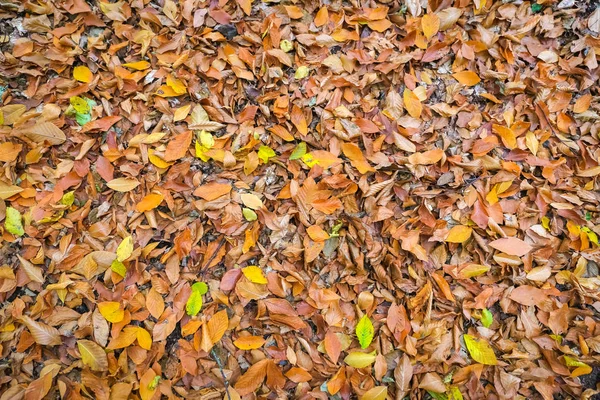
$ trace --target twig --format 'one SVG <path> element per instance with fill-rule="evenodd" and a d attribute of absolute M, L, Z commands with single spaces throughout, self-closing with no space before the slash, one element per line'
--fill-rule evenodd
<path fill-rule="evenodd" d="M 220 359 L 217 355 L 215 351 L 215 350 L 214 346 L 211 350 L 211 354 L 214 360 L 216 361 L 225 384 L 225 389 L 227 394 L 228 400 L 232 400 L 231 397 L 229 390 L 228 391 L 229 386 L 229 382 L 225 374 L 224 373 L 223 367 Z"/>

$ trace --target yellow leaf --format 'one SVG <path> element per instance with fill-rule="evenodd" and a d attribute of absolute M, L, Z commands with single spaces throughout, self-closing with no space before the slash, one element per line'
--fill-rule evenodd
<path fill-rule="evenodd" d="M 260 348 L 265 342 L 265 339 L 259 336 L 243 336 L 234 341 L 233 344 L 238 348 L 242 350 L 251 350 Z"/>
<path fill-rule="evenodd" d="M 86 66 L 76 66 L 73 70 L 73 78 L 81 82 L 88 83 L 92 81 L 93 77 L 93 75 L 90 69 Z"/>
<path fill-rule="evenodd" d="M 107 186 L 112 189 L 119 192 L 128 192 L 136 188 L 141 183 L 134 178 L 118 178 L 107 182 Z"/>
<path fill-rule="evenodd" d="M 471 236 L 472 232 L 472 228 L 467 226 L 461 225 L 457 225 L 452 228 L 449 232 L 447 237 L 445 241 L 451 243 L 462 243 L 468 240 Z"/>
<path fill-rule="evenodd" d="M 356 352 L 351 352 L 345 357 L 344 362 L 350 366 L 356 368 L 363 368 L 369 366 L 375 362 L 376 356 L 376 351 L 370 353 Z"/>
<path fill-rule="evenodd" d="M 493 350 L 488 342 L 483 339 L 479 339 L 467 334 L 464 334 L 463 337 L 467 348 L 473 360 L 482 364 L 489 365 L 497 365 L 497 359 Z"/>
<path fill-rule="evenodd" d="M 119 245 L 116 251 L 117 256 L 117 260 L 122 262 L 123 261 L 130 257 L 133 251 L 133 240 L 131 235 L 129 236 L 128 236 L 124 239 L 122 241 Z"/>
<path fill-rule="evenodd" d="M 81 357 L 83 363 L 88 366 L 94 371 L 106 371 L 108 368 L 108 361 L 106 353 L 98 344 L 92 341 L 88 340 L 78 340 L 77 343 L 78 347 Z"/>
<path fill-rule="evenodd" d="M 293 44 L 291 41 L 287 40 L 282 40 L 280 43 L 280 49 L 287 53 L 288 52 L 292 50 L 293 50 Z"/>
<path fill-rule="evenodd" d="M 439 31 L 440 25 L 440 20 L 438 16 L 434 14 L 426 14 L 422 17 L 421 22 L 423 33 L 428 40 L 435 35 Z"/>
<path fill-rule="evenodd" d="M 296 79 L 303 79 L 307 77 L 309 73 L 309 68 L 305 66 L 299 66 L 295 72 L 294 77 Z"/>
<path fill-rule="evenodd" d="M 476 264 L 470 264 L 460 270 L 458 274 L 458 278 L 461 279 L 466 279 L 481 275 L 485 273 L 490 270 L 490 267 L 484 265 Z"/>
<path fill-rule="evenodd" d="M 419 119 L 422 111 L 422 105 L 419 99 L 410 89 L 406 88 L 404 91 L 403 98 L 404 102 L 404 106 L 411 117 Z"/>
<path fill-rule="evenodd" d="M 462 84 L 469 86 L 473 86 L 479 83 L 481 80 L 478 75 L 474 72 L 470 71 L 463 71 L 455 73 L 452 76 L 459 82 Z"/>
<path fill-rule="evenodd" d="M 189 113 L 191 109 L 191 103 L 187 105 L 183 106 L 176 109 L 175 108 L 173 121 L 175 122 L 180 121 L 185 119 Z"/>
<path fill-rule="evenodd" d="M 90 104 L 84 99 L 78 96 L 74 96 L 70 98 L 70 103 L 78 114 L 86 114 L 90 112 Z"/>
<path fill-rule="evenodd" d="M 164 169 L 169 167 L 174 163 L 172 162 L 167 162 L 163 159 L 160 157 L 155 155 L 154 152 L 156 152 L 152 149 L 149 149 L 148 154 L 148 158 L 151 163 L 157 167 L 160 168 Z"/>
<path fill-rule="evenodd" d="M 254 283 L 263 284 L 267 284 L 268 282 L 261 268 L 257 266 L 249 266 L 244 268 L 243 267 L 242 271 L 245 277 L 249 280 Z"/>
<path fill-rule="evenodd" d="M 242 210 L 243 215 L 246 220 L 250 222 L 257 220 L 258 217 L 257 216 L 256 212 L 248 208 L 245 208 L 245 206 Z"/>
<path fill-rule="evenodd" d="M 110 269 L 114 272 L 122 277 L 125 277 L 127 273 L 127 269 L 125 265 L 120 261 L 116 259 L 111 263 Z"/>
<path fill-rule="evenodd" d="M 143 348 L 143 349 L 150 350 L 152 345 L 152 339 L 150 333 L 143 328 L 139 327 L 136 331 L 136 336 L 139 346 Z"/>
<path fill-rule="evenodd" d="M 166 81 L 166 85 L 172 89 L 177 95 L 181 95 L 186 93 L 187 90 L 185 85 L 183 81 L 172 76 L 173 75 L 168 75 Z"/>
<path fill-rule="evenodd" d="M 24 189 L 18 186 L 14 185 L 6 185 L 1 182 L 0 183 L 0 199 L 5 200 L 23 191 Z"/>
<path fill-rule="evenodd" d="M 240 197 L 244 205 L 249 208 L 255 210 L 257 210 L 263 207 L 263 204 L 259 197 L 253 194 L 249 193 L 244 193 L 240 195 Z"/>
<path fill-rule="evenodd" d="M 364 393 L 360 398 L 360 400 L 386 400 L 388 392 L 388 390 L 387 386 L 377 386 L 373 388 Z"/>
<path fill-rule="evenodd" d="M 118 302 L 102 302 L 98 303 L 98 307 L 101 314 L 107 321 L 113 323 L 117 323 L 121 322 L 124 318 L 124 311 L 121 307 L 121 304 Z"/>
<path fill-rule="evenodd" d="M 139 61 L 130 63 L 123 64 L 124 67 L 130 68 L 136 70 L 144 70 L 149 68 L 151 64 L 147 61 L 141 60 L 143 61 Z"/>

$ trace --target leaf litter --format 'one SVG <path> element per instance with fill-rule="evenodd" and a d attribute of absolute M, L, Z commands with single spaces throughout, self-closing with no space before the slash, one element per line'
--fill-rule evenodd
<path fill-rule="evenodd" d="M 21 2 L 6 0 L 0 13 L 4 28 L 0 41 L 0 320 L 0 400 L 18 399 L 299 398 L 382 399 L 591 398 L 597 395 L 600 363 L 599 227 L 600 9 L 593 1 L 332 1 L 328 2 L 163 0 L 146 2 L 108 1 Z"/>

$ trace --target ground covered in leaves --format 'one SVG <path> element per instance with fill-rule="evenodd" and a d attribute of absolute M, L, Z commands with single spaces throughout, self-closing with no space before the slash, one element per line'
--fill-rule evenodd
<path fill-rule="evenodd" d="M 138 0 L 110 2 L 102 0 L 0 1 L 0 399 L 254 399 L 553 399 L 590 398 L 597 394 L 600 358 L 599 233 L 600 8 L 595 1 L 399 0 L 382 1 Z"/>

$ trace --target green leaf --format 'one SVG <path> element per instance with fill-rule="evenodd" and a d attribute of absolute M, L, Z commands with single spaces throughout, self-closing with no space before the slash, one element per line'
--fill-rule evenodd
<path fill-rule="evenodd" d="M 488 342 L 483 339 L 478 339 L 468 334 L 464 334 L 463 337 L 467 348 L 473 360 L 482 364 L 489 365 L 497 365 L 497 359 L 493 350 Z"/>
<path fill-rule="evenodd" d="M 25 232 L 22 225 L 22 217 L 19 211 L 12 207 L 6 207 L 6 218 L 4 223 L 6 230 L 14 235 L 19 236 L 23 236 Z"/>
<path fill-rule="evenodd" d="M 91 115 L 88 113 L 84 114 L 76 113 L 75 118 L 77 122 L 80 126 L 82 126 L 91 121 Z"/>
<path fill-rule="evenodd" d="M 363 349 L 367 348 L 371 343 L 373 339 L 374 335 L 374 328 L 372 323 L 368 316 L 365 313 L 358 323 L 356 327 L 356 333 L 358 340 L 360 344 Z"/>
<path fill-rule="evenodd" d="M 536 4 L 532 4 L 531 7 L 533 13 L 537 13 L 541 11 L 543 9 L 543 5 L 535 3 Z"/>
<path fill-rule="evenodd" d="M 189 316 L 193 316 L 197 315 L 200 311 L 202 307 L 203 302 L 202 295 L 199 290 L 193 290 L 192 293 L 188 299 L 186 305 L 186 312 Z"/>
<path fill-rule="evenodd" d="M 157 387 L 161 379 L 162 378 L 158 375 L 157 374 L 147 387 L 151 390 L 155 390 Z"/>
<path fill-rule="evenodd" d="M 116 259 L 112 262 L 111 266 L 111 270 L 116 273 L 122 277 L 125 277 L 126 275 L 127 270 L 125 265 L 120 261 Z"/>
<path fill-rule="evenodd" d="M 270 147 L 263 145 L 259 147 L 258 153 L 258 157 L 264 162 L 262 163 L 266 163 L 270 160 L 268 159 L 275 157 L 276 155 L 275 151 L 270 148 Z"/>
<path fill-rule="evenodd" d="M 192 285 L 192 291 L 198 292 L 201 295 L 203 295 L 207 293 L 208 291 L 208 287 L 206 283 L 204 282 L 197 282 Z"/>
<path fill-rule="evenodd" d="M 256 212 L 251 209 L 247 208 L 244 207 L 242 211 L 243 213 L 244 218 L 248 221 L 253 221 L 257 220 L 257 216 Z"/>
<path fill-rule="evenodd" d="M 300 142 L 295 148 L 289 158 L 289 160 L 294 160 L 299 159 L 306 154 L 307 150 L 307 146 L 305 142 Z"/>
<path fill-rule="evenodd" d="M 428 390 L 427 391 L 427 392 L 433 399 L 438 400 L 448 400 L 448 396 L 446 394 L 442 393 L 438 393 Z"/>
<path fill-rule="evenodd" d="M 481 321 L 484 327 L 489 328 L 493 322 L 493 314 L 486 308 L 482 311 L 481 320 Z"/>

